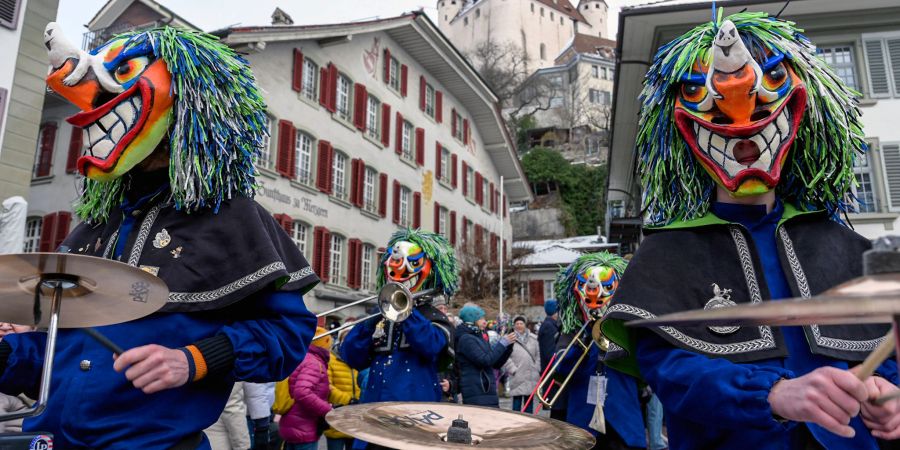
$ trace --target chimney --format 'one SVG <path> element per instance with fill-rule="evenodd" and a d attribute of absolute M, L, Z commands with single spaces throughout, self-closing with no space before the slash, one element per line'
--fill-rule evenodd
<path fill-rule="evenodd" d="M 288 14 L 278 7 L 277 6 L 271 16 L 271 25 L 293 25 L 294 21 Z"/>

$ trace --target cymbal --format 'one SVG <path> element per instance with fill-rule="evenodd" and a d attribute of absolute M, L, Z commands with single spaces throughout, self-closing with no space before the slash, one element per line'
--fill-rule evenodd
<path fill-rule="evenodd" d="M 671 325 L 690 326 L 733 326 L 778 325 L 782 326 L 815 324 L 820 325 L 881 323 L 891 323 L 894 315 L 900 315 L 900 274 L 881 274 L 873 276 L 865 276 L 850 280 L 826 291 L 816 297 L 786 299 L 710 309 L 699 309 L 663 315 L 652 319 L 631 321 L 627 325 L 643 327 Z"/>
<path fill-rule="evenodd" d="M 404 402 L 382 402 L 345 406 L 334 409 L 325 417 L 329 424 L 337 430 L 368 442 L 395 449 L 406 450 L 427 448 L 434 449 L 455 449 L 471 447 L 477 444 L 478 449 L 590 449 L 595 441 L 592 435 L 585 430 L 563 422 L 538 416 L 493 408 L 446 403 Z M 443 438 L 453 421 L 461 416 L 468 423 L 473 439 L 473 445 L 445 442 Z"/>
<path fill-rule="evenodd" d="M 44 283 L 41 287 L 42 322 L 34 325 L 34 293 L 41 278 L 61 281 L 63 288 L 59 322 L 59 328 L 81 328 L 102 326 L 130 321 L 149 315 L 164 306 L 168 298 L 168 288 L 162 280 L 142 270 L 117 261 L 90 256 L 61 253 L 0 254 L 0 321 L 46 327 L 49 321 L 51 300 L 54 290 L 52 284 Z"/>

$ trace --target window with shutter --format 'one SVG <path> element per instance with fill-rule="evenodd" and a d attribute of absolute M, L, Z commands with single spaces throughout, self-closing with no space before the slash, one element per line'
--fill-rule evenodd
<path fill-rule="evenodd" d="M 13 30 L 17 30 L 19 11 L 22 1 L 20 0 L 4 0 L 0 2 L 0 26 Z"/>
<path fill-rule="evenodd" d="M 900 97 L 900 38 L 894 38 L 892 39 L 886 39 L 885 41 L 887 48 L 887 53 L 889 62 L 891 69 L 891 75 L 893 82 L 893 93 L 895 97 Z"/>
<path fill-rule="evenodd" d="M 290 235 L 291 235 L 293 231 L 293 221 L 291 217 L 286 214 L 276 214 L 272 217 L 274 217 L 276 221 L 283 230 Z"/>
<path fill-rule="evenodd" d="M 398 155 L 403 153 L 403 144 L 404 122 L 402 114 L 398 111 L 396 114 L 396 124 L 395 147 L 395 151 Z"/>
<path fill-rule="evenodd" d="M 401 220 L 400 202 L 401 192 L 401 186 L 398 180 L 394 180 L 393 185 L 393 222 L 396 224 L 400 224 Z"/>
<path fill-rule="evenodd" d="M 311 185 L 313 180 L 312 173 L 312 169 L 314 139 L 312 136 L 302 131 L 291 128 L 295 134 L 294 145 L 294 161 L 292 165 L 293 168 L 292 177 L 301 183 L 307 185 Z"/>
<path fill-rule="evenodd" d="M 468 165 L 464 160 L 462 163 L 462 188 L 464 197 L 468 197 L 470 192 L 469 188 L 468 177 L 469 176 L 468 171 Z"/>
<path fill-rule="evenodd" d="M 865 53 L 867 64 L 870 93 L 872 97 L 886 97 L 890 96 L 890 86 L 888 69 L 886 57 L 882 43 L 884 41 L 880 40 L 868 40 L 864 42 Z"/>
<path fill-rule="evenodd" d="M 463 119 L 463 144 L 468 145 L 470 137 L 470 132 L 469 123 L 468 119 Z"/>
<path fill-rule="evenodd" d="M 83 152 L 83 130 L 79 127 L 72 126 L 66 166 L 66 173 L 73 173 L 77 171 L 77 161 Z M 0 113 L 2 113 L 2 109 L 0 109 Z"/>
<path fill-rule="evenodd" d="M 900 211 L 900 143 L 882 143 L 881 150 L 887 187 L 889 204 L 889 210 L 892 212 Z"/>
<path fill-rule="evenodd" d="M 390 143 L 391 117 L 391 108 L 389 104 L 383 102 L 382 106 L 381 117 L 382 121 L 381 126 L 381 142 L 385 147 L 389 147 Z"/>
<path fill-rule="evenodd" d="M 387 174 L 381 173 L 379 176 L 379 189 L 378 208 L 378 212 L 381 217 L 386 217 L 387 207 L 387 193 L 388 179 Z"/>
<path fill-rule="evenodd" d="M 318 161 L 316 187 L 322 192 L 327 194 L 331 194 L 332 182 L 332 173 L 331 169 L 332 165 L 332 153 L 333 151 L 330 142 L 325 140 L 320 140 L 318 147 Z"/>
<path fill-rule="evenodd" d="M 426 108 L 426 81 L 424 76 L 420 74 L 420 81 L 419 85 L 420 89 L 419 96 L 419 109 L 424 112 Z"/>
<path fill-rule="evenodd" d="M 435 176 L 440 180 L 444 179 L 443 173 L 442 160 L 442 147 L 440 143 L 436 141 L 435 146 Z"/>
<path fill-rule="evenodd" d="M 503 216 L 504 218 L 507 217 L 508 214 L 507 203 L 506 195 L 504 194 L 502 197 Z"/>
<path fill-rule="evenodd" d="M 497 212 L 496 211 L 495 195 L 494 188 L 494 184 L 491 182 L 489 185 L 489 209 L 491 213 Z"/>
<path fill-rule="evenodd" d="M 456 236 L 457 232 L 456 217 L 456 211 L 451 211 L 449 215 L 450 222 L 449 227 L 449 239 L 451 246 L 455 246 L 457 241 Z"/>
<path fill-rule="evenodd" d="M 39 132 L 39 139 L 37 151 L 35 168 L 33 176 L 35 178 L 51 176 L 53 152 L 57 128 L 57 124 L 53 122 L 48 122 L 41 125 Z"/>
<path fill-rule="evenodd" d="M 389 49 L 385 47 L 383 54 L 383 80 L 386 84 L 390 84 L 391 78 L 391 53 Z"/>
<path fill-rule="evenodd" d="M 530 280 L 528 284 L 529 288 L 529 294 L 531 305 L 540 306 L 544 304 L 544 284 L 543 280 Z"/>
<path fill-rule="evenodd" d="M 347 247 L 347 286 L 352 289 L 357 289 L 356 278 L 357 265 L 356 256 L 356 239 L 349 239 Z"/>
<path fill-rule="evenodd" d="M 359 159 L 355 158 L 351 160 L 351 186 L 350 190 L 349 199 L 350 203 L 354 205 L 358 205 L 358 194 L 360 189 L 359 182 Z"/>
<path fill-rule="evenodd" d="M 434 117 L 437 123 L 442 123 L 442 115 L 443 117 L 442 111 L 443 95 L 441 91 L 437 91 L 435 95 L 435 113 Z"/>
<path fill-rule="evenodd" d="M 492 262 L 496 264 L 498 261 L 498 244 L 499 244 L 497 235 L 491 232 L 490 243 L 490 257 Z"/>
<path fill-rule="evenodd" d="M 284 177 L 294 178 L 294 155 L 295 149 L 293 139 L 294 127 L 292 122 L 285 120 L 280 120 L 278 128 L 278 153 L 276 163 L 276 171 Z"/>
<path fill-rule="evenodd" d="M 423 166 L 425 162 L 425 132 L 424 128 L 416 128 L 415 132 L 416 134 L 416 157 L 415 157 L 417 165 Z"/>
<path fill-rule="evenodd" d="M 421 227 L 421 193 L 416 191 L 413 195 L 413 216 L 412 227 L 417 229 Z"/>
<path fill-rule="evenodd" d="M 51 252 L 56 249 L 52 245 L 55 234 L 57 213 L 52 213 L 43 216 L 40 238 L 40 242 L 38 248 L 38 252 Z"/>
<path fill-rule="evenodd" d="M 319 104 L 328 109 L 330 87 L 329 86 L 329 72 L 327 67 L 323 67 L 320 69 L 319 80 Z"/>
<path fill-rule="evenodd" d="M 434 232 L 439 234 L 442 232 L 440 220 L 440 212 L 441 208 L 439 202 L 435 201 L 433 210 L 433 226 Z"/>
<path fill-rule="evenodd" d="M 454 189 L 458 187 L 458 165 L 457 156 L 455 153 L 451 155 L 451 184 Z"/>
<path fill-rule="evenodd" d="M 23 253 L 30 253 L 39 251 L 40 247 L 40 242 L 42 223 L 43 219 L 40 217 L 36 217 L 32 216 L 27 218 L 23 247 Z"/>
<path fill-rule="evenodd" d="M 477 170 L 474 177 L 475 181 L 474 188 L 475 186 L 475 200 L 477 204 L 483 206 L 484 202 L 484 197 L 483 180 L 482 175 Z"/>
<path fill-rule="evenodd" d="M 295 48 L 293 51 L 292 78 L 292 90 L 299 92 L 302 90 L 303 84 L 303 52 L 299 49 Z"/>
<path fill-rule="evenodd" d="M 354 86 L 354 100 L 353 104 L 354 108 L 354 126 L 361 131 L 366 131 L 367 126 L 368 106 L 368 96 L 365 85 L 357 82 Z"/>
<path fill-rule="evenodd" d="M 405 65 L 401 65 L 400 70 L 400 90 L 401 96 L 406 97 L 408 89 L 408 67 Z"/>

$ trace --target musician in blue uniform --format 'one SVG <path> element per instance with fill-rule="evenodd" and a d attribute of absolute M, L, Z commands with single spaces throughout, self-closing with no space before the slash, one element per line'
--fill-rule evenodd
<path fill-rule="evenodd" d="M 163 309 L 142 319 L 97 328 L 99 332 L 126 350 L 115 359 L 109 350 L 78 329 L 59 331 L 49 402 L 43 414 L 25 420 L 24 429 L 52 432 L 57 448 L 185 449 L 210 448 L 202 431 L 217 420 L 236 380 L 263 382 L 285 379 L 304 357 L 315 326 L 315 317 L 305 307 L 301 296 L 319 281 L 291 240 L 264 209 L 252 200 L 255 185 L 253 159 L 264 142 L 265 106 L 246 61 L 209 35 L 167 27 L 119 36 L 89 53 L 79 50 L 66 40 L 57 24 L 49 24 L 44 34 L 53 68 L 47 80 L 51 88 L 83 110 L 67 120 L 84 130 L 88 148 L 76 163 L 86 178 L 75 210 L 83 220 L 57 251 L 115 259 L 157 275 L 168 284 L 170 295 Z M 7 336 L 0 344 L 0 391 L 35 397 L 44 361 L 45 332 Z"/>

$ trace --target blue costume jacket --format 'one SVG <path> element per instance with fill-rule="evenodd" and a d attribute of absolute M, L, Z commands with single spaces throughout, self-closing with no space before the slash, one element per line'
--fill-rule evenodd
<path fill-rule="evenodd" d="M 599 432 L 589 427 L 594 411 L 594 405 L 587 403 L 590 380 L 592 376 L 601 374 L 607 377 L 607 395 L 604 405 L 604 416 L 608 426 L 612 426 L 629 447 L 646 448 L 646 438 L 642 413 L 636 379 L 606 366 L 600 361 L 601 351 L 596 345 L 592 345 L 588 354 L 576 369 L 567 387 L 568 403 L 566 421 L 597 436 Z M 563 359 L 559 367 L 559 374 L 563 376 L 569 373 L 580 355 L 580 347 L 576 345 Z"/>
<path fill-rule="evenodd" d="M 190 216 L 164 203 L 166 187 L 152 181 L 168 180 L 163 173 L 136 175 L 145 179 L 135 180 L 147 196 L 129 195 L 121 208 L 112 212 L 109 221 L 97 224 L 81 223 L 62 244 L 59 251 L 118 259 L 154 272 L 170 286 L 169 302 L 158 312 L 138 320 L 97 328 L 101 333 L 126 350 L 153 343 L 173 349 L 212 340 L 218 343 L 202 354 L 210 370 L 205 378 L 149 395 L 134 387 L 121 372 L 114 372 L 112 353 L 80 330 L 59 330 L 49 402 L 43 415 L 25 420 L 24 429 L 53 432 L 56 448 L 164 449 L 199 433 L 217 420 L 230 394 L 234 381 L 268 382 L 286 378 L 303 359 L 317 321 L 303 303 L 302 293 L 313 287 L 318 281 L 301 254 L 267 211 L 247 197 L 224 200 L 217 214 L 210 210 L 193 212 Z M 0 390 L 11 395 L 23 392 L 36 399 L 44 356 L 45 332 L 6 335 L 0 347 L 9 356 L 0 361 Z M 200 448 L 210 448 L 204 438 Z"/>
<path fill-rule="evenodd" d="M 492 344 L 482 338 L 481 332 L 473 329 L 470 325 L 462 324 L 456 328 L 456 342 L 457 360 L 456 364 L 459 371 L 460 390 L 464 404 L 499 407 L 496 378 L 493 370 L 501 368 L 511 354 L 513 349 L 512 345 L 505 346 L 498 341 Z"/>
<path fill-rule="evenodd" d="M 841 438 L 814 424 L 780 423 L 774 419 L 767 398 L 772 385 L 781 378 L 794 378 L 826 365 L 843 369 L 848 369 L 848 362 L 810 353 L 802 327 L 782 327 L 789 354 L 787 358 L 774 358 L 739 364 L 723 359 L 717 359 L 674 347 L 659 336 L 645 331 L 640 336 L 637 346 L 637 357 L 641 373 L 659 397 L 664 407 L 670 446 L 674 450 L 708 448 L 789 450 L 802 445 L 801 427 L 807 427 L 814 438 L 827 449 L 878 449 L 877 444 L 858 416 L 850 421 L 857 433 L 853 439 Z M 777 253 L 776 230 L 784 209 L 780 203 L 767 215 L 764 208 L 717 203 L 712 207 L 716 215 L 729 221 L 739 223 L 750 233 L 762 264 L 767 286 L 773 300 L 790 297 L 791 292 Z M 898 380 L 896 362 L 888 359 L 876 372 L 896 384 Z"/>

